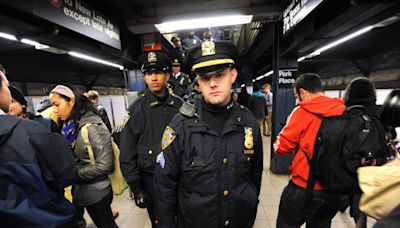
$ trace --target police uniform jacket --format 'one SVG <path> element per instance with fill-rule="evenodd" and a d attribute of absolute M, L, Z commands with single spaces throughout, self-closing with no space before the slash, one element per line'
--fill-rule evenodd
<path fill-rule="evenodd" d="M 190 77 L 186 74 L 182 72 L 178 72 L 180 73 L 174 75 L 170 78 L 170 82 L 173 84 L 174 88 L 174 94 L 175 94 L 183 98 L 183 97 L 185 94 L 187 88 L 191 83 Z"/>
<path fill-rule="evenodd" d="M 192 117 L 186 116 L 181 113 L 176 115 L 164 132 L 162 143 L 162 152 L 158 155 L 154 181 L 157 208 L 156 213 L 159 227 L 197 227 L 206 228 L 228 227 L 243 228 L 252 227 L 256 216 L 263 165 L 263 154 L 261 137 L 258 125 L 251 112 L 242 106 L 233 105 L 231 114 L 225 125 L 224 129 L 220 135 L 204 122 L 201 117 L 201 102 L 199 102 L 196 115 Z M 178 225 L 174 223 L 176 214 L 178 219 Z"/>
<path fill-rule="evenodd" d="M 70 185 L 78 179 L 77 169 L 69 143 L 60 136 L 52 132 L 36 121 L 26 120 L 13 116 L 0 115 L 0 213 L 1 227 L 72 227 L 75 209 L 71 203 L 64 198 L 64 187 Z"/>
<path fill-rule="evenodd" d="M 158 100 L 148 89 L 143 96 L 139 97 L 137 101 L 129 107 L 130 117 L 121 134 L 120 151 L 121 151 L 120 158 L 121 168 L 124 176 L 129 185 L 134 189 L 140 188 L 140 173 L 145 172 L 143 173 L 153 174 L 157 147 L 160 145 L 162 133 L 167 125 L 178 111 L 181 105 L 181 101 L 169 94 L 164 101 Z"/>

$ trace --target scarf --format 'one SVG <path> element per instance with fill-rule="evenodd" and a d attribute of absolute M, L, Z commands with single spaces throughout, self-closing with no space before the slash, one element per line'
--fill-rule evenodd
<path fill-rule="evenodd" d="M 75 145 L 75 141 L 77 137 L 78 129 L 78 127 L 79 123 L 73 120 L 70 120 L 66 122 L 65 121 L 61 130 L 61 135 L 62 135 L 64 139 L 68 140 L 72 149 L 73 149 Z"/>

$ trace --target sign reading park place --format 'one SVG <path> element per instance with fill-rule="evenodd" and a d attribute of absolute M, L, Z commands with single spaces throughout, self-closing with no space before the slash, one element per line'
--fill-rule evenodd
<path fill-rule="evenodd" d="M 35 0 L 34 3 L 33 13 L 38 16 L 67 28 L 101 42 L 118 49 L 121 49 L 120 35 L 118 25 L 102 14 L 81 0 Z"/>
<path fill-rule="evenodd" d="M 283 34 L 286 35 L 301 21 L 314 9 L 324 0 L 292 0 L 291 2 L 286 8 L 283 12 Z"/>
<path fill-rule="evenodd" d="M 284 88 L 291 88 L 297 77 L 297 69 L 281 69 L 280 71 L 279 69 L 279 74 L 278 83 L 279 87 Z"/>

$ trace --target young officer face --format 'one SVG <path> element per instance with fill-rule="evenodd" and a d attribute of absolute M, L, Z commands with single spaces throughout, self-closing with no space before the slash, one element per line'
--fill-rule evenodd
<path fill-rule="evenodd" d="M 223 71 L 209 76 L 201 75 L 198 77 L 198 81 L 200 89 L 203 95 L 206 102 L 213 105 L 222 106 L 226 105 L 229 103 L 231 95 L 231 89 L 232 85 L 235 81 L 237 76 L 237 70 L 228 68 Z"/>
<path fill-rule="evenodd" d="M 9 83 L 4 73 L 0 71 L 1 88 L 0 89 L 0 110 L 1 108 L 4 112 L 8 112 L 9 111 L 9 107 L 11 103 L 12 100 L 11 93 L 8 87 L 9 85 Z"/>
<path fill-rule="evenodd" d="M 51 93 L 50 96 L 50 101 L 54 108 L 54 112 L 55 112 L 59 119 L 64 120 L 62 121 L 69 119 L 72 110 L 74 105 L 75 100 L 73 99 L 72 99 L 69 101 L 68 101 L 57 93 Z"/>
<path fill-rule="evenodd" d="M 149 89 L 154 95 L 159 96 L 163 96 L 165 92 L 165 85 L 166 81 L 168 81 L 170 76 L 169 73 L 165 73 L 160 71 L 161 72 L 146 72 L 144 76 L 144 79 Z"/>

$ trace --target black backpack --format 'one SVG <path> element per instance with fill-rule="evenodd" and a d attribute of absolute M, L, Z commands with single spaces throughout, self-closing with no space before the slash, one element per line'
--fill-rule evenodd
<path fill-rule="evenodd" d="M 381 165 L 385 163 L 389 153 L 388 149 L 385 143 L 384 130 L 378 119 L 373 116 L 363 112 L 363 106 L 352 106 L 346 110 L 342 116 L 323 118 L 315 143 L 313 157 L 311 160 L 306 154 L 310 167 L 309 179 L 307 185 L 308 192 L 312 191 L 315 181 L 318 180 L 326 190 L 334 193 L 351 194 L 358 190 L 357 168 L 364 166 L 370 166 Z M 313 196 L 309 193 L 307 201 Z"/>

